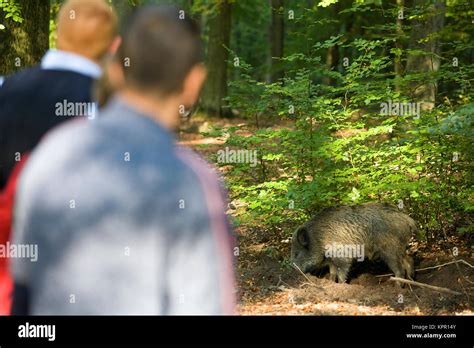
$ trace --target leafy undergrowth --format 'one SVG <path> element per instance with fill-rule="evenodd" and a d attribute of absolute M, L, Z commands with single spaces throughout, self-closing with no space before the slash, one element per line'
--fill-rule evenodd
<path fill-rule="evenodd" d="M 247 223 L 237 226 L 236 230 L 239 246 L 239 254 L 237 262 L 237 273 L 239 292 L 239 313 L 245 315 L 473 315 L 474 281 L 474 269 L 462 263 L 455 263 L 433 269 L 417 271 L 415 281 L 457 291 L 460 295 L 447 294 L 415 286 L 400 288 L 385 276 L 380 276 L 391 272 L 382 263 L 364 263 L 352 270 L 348 284 L 338 284 L 329 280 L 327 274 L 314 275 L 303 275 L 291 267 L 289 259 L 290 251 L 290 234 L 297 224 L 289 219 L 275 227 Z M 411 245 L 411 250 L 414 255 L 416 269 L 440 265 L 455 260 L 463 259 L 474 266 L 474 257 L 470 241 L 466 238 L 451 237 L 441 240 L 437 244 L 415 241 Z M 181 144 L 192 147 L 211 162 L 226 140 L 223 134 L 212 134 L 213 127 L 227 127 L 245 123 L 245 120 L 233 119 L 229 120 L 217 119 L 210 121 L 196 117 L 191 121 L 186 123 L 179 136 Z M 238 200 L 233 200 L 230 205 L 229 214 L 235 217 L 240 207 Z M 235 179 L 227 175 L 225 165 L 219 168 L 227 181 Z M 457 257 L 453 256 L 453 247 L 456 247 Z M 207 137 L 203 136 L 201 132 L 207 132 Z"/>

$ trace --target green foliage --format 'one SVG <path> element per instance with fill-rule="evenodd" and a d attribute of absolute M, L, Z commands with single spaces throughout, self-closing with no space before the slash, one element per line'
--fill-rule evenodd
<path fill-rule="evenodd" d="M 4 12 L 5 14 L 4 18 L 6 19 L 11 18 L 13 21 L 21 23 L 23 22 L 23 18 L 21 16 L 21 5 L 17 3 L 13 0 L 0 0 L 0 10 Z"/>
<path fill-rule="evenodd" d="M 50 11 L 49 32 L 49 47 L 52 48 L 56 48 L 56 38 L 57 40 L 56 33 L 57 25 L 56 20 L 60 7 L 61 3 L 57 0 L 53 0 L 55 1 L 51 1 L 50 7 Z"/>
<path fill-rule="evenodd" d="M 472 231 L 471 219 L 473 210 L 472 174 L 472 116 L 474 112 L 474 66 L 468 62 L 474 46 L 472 30 L 468 29 L 470 18 L 463 13 L 461 1 L 447 6 L 448 20 L 438 38 L 444 43 L 440 68 L 431 72 L 406 72 L 400 77 L 394 77 L 394 58 L 399 57 L 405 64 L 409 55 L 424 53 L 394 46 L 397 40 L 406 40 L 411 22 L 404 23 L 403 33 L 397 33 L 396 23 L 397 9 L 393 7 L 383 10 L 374 2 L 360 1 L 348 6 L 335 18 L 325 20 L 326 10 L 320 6 L 332 6 L 333 1 L 324 1 L 317 6 L 299 12 L 292 33 L 294 42 L 286 50 L 284 79 L 278 83 L 261 82 L 255 76 L 253 67 L 241 59 L 234 72 L 239 77 L 230 82 L 229 106 L 253 122 L 257 130 L 250 136 L 243 136 L 241 128 L 230 129 L 226 145 L 247 149 L 257 149 L 259 161 L 255 168 L 245 164 L 233 164 L 227 174 L 232 198 L 243 203 L 243 208 L 238 210 L 239 218 L 248 222 L 275 225 L 290 220 L 302 220 L 325 206 L 381 201 L 397 204 L 416 219 L 426 238 L 453 231 L 453 226 L 461 226 L 459 233 Z M 381 112 L 387 103 L 409 103 L 415 107 L 417 102 L 413 95 L 414 83 L 431 81 L 439 86 L 435 108 L 420 108 L 418 112 L 393 114 Z M 364 36 L 351 33 L 331 34 L 314 40 L 329 23 L 346 21 L 349 12 L 364 30 Z M 347 59 L 347 64 L 341 61 L 335 69 L 327 66 L 322 58 L 329 48 L 335 46 Z M 421 9 L 411 9 L 412 18 L 424 13 Z M 313 34 L 313 26 L 319 26 L 319 34 Z M 453 57 L 457 57 L 459 64 L 453 64 Z M 334 80 L 332 84 L 326 83 L 328 78 Z M 297 27 L 306 29 L 298 32 Z"/>

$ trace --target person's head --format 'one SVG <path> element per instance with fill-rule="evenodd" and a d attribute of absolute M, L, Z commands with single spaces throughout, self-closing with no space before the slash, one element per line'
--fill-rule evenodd
<path fill-rule="evenodd" d="M 117 16 L 113 9 L 109 6 L 105 0 L 67 0 L 59 11 L 57 21 L 57 49 L 75 53 L 97 62 L 114 49 L 114 44 L 117 40 L 117 31 L 118 21 Z"/>
<path fill-rule="evenodd" d="M 120 75 L 123 80 L 123 92 L 146 98 L 174 111 L 168 116 L 177 123 L 179 119 L 179 106 L 188 108 L 193 105 L 199 97 L 199 93 L 206 75 L 205 69 L 201 61 L 201 45 L 199 29 L 196 23 L 191 19 L 184 12 L 173 6 L 163 6 L 149 5 L 138 9 L 131 17 L 122 36 L 122 41 L 117 53 L 115 69 L 119 70 L 119 74 L 114 73 L 110 75 Z M 167 126 L 174 123 L 166 120 Z"/>

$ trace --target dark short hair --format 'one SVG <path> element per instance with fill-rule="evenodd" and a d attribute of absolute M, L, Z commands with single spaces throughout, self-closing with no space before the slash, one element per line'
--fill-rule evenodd
<path fill-rule="evenodd" d="M 136 10 L 131 16 L 122 36 L 122 42 L 117 55 L 122 62 L 130 61 L 129 67 L 125 64 L 124 69 L 125 83 L 144 91 L 158 91 L 164 95 L 168 95 L 181 90 L 185 78 L 191 69 L 202 60 L 199 28 L 196 22 L 178 8 L 173 6 L 146 5 Z M 184 19 L 179 17 L 184 14 Z"/>

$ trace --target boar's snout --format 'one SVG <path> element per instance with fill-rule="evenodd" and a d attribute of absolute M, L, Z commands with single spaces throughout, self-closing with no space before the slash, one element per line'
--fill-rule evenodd
<path fill-rule="evenodd" d="M 310 243 L 309 232 L 306 226 L 300 226 L 294 233 L 292 239 L 291 261 L 299 267 L 302 272 L 306 273 L 310 273 L 315 271 L 318 267 L 317 263 L 315 259 L 311 253 Z"/>

